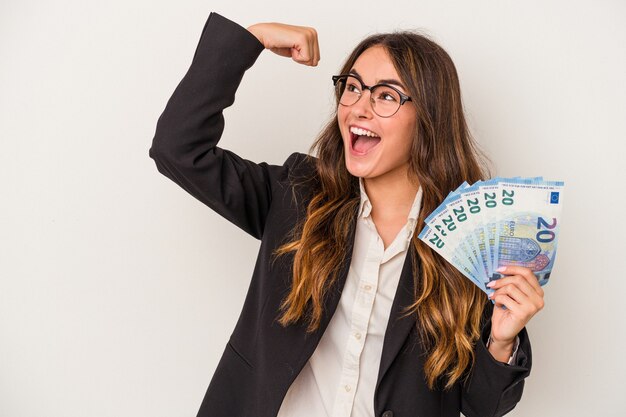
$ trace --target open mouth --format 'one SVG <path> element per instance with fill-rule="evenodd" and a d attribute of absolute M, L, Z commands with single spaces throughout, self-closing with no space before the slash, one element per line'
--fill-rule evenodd
<path fill-rule="evenodd" d="M 350 135 L 351 145 L 352 149 L 356 154 L 363 155 L 367 153 L 373 148 L 380 143 L 381 139 L 379 135 L 373 132 L 360 128 L 352 126 L 354 127 L 350 127 Z"/>

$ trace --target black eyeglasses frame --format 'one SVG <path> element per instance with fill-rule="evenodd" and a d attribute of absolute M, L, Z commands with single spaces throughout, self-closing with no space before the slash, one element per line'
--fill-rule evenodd
<path fill-rule="evenodd" d="M 391 117 L 396 114 L 400 107 L 408 101 L 412 101 L 411 97 L 405 94 L 392 85 L 385 83 L 380 83 L 372 86 L 368 86 L 364 84 L 360 77 L 354 74 L 342 74 L 338 75 L 332 75 L 333 84 L 336 88 L 338 80 L 347 79 L 347 77 L 352 77 L 358 80 L 361 86 L 361 91 L 368 90 L 370 91 L 370 102 L 374 111 L 378 116 L 388 118 L 386 117 Z M 388 116 L 382 116 L 376 112 L 374 105 L 374 101 L 371 94 L 373 89 L 380 86 L 382 86 L 390 88 L 397 92 L 400 96 L 400 100 L 398 108 L 394 113 Z M 361 97 L 362 92 L 356 102 L 348 106 L 356 104 Z M 346 105 L 339 103 L 340 104 L 346 106 Z"/>

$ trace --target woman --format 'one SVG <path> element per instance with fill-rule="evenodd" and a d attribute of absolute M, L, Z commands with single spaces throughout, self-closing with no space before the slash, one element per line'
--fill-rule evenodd
<path fill-rule="evenodd" d="M 524 326 L 543 305 L 543 293 L 530 269 L 510 267 L 494 285 L 496 309 L 483 293 L 417 238 L 425 217 L 460 183 L 477 181 L 482 173 L 463 117 L 456 71 L 447 54 L 430 40 L 416 34 L 377 35 L 364 40 L 348 58 L 339 75 L 333 77 L 338 99 L 337 112 L 312 147 L 318 157 L 293 153 L 282 166 L 251 162 L 217 146 L 224 126 L 222 110 L 232 104 L 242 76 L 265 48 L 303 64 L 316 66 L 320 58 L 316 32 L 310 28 L 279 24 L 257 24 L 246 29 L 213 12 L 205 25 L 191 65 L 159 119 L 150 153 L 160 171 L 221 215 L 261 241 L 259 256 L 242 312 L 211 382 L 197 416 L 459 416 L 500 416 L 511 410 L 522 396 L 523 382 L 531 367 L 530 345 Z"/>

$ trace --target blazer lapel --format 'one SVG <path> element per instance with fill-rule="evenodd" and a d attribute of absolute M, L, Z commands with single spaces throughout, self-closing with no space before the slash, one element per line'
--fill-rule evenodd
<path fill-rule="evenodd" d="M 414 302 L 414 293 L 415 285 L 412 270 L 411 252 L 415 250 L 411 244 L 407 253 L 394 299 L 385 335 L 382 354 L 378 376 L 377 386 L 401 349 L 411 329 L 415 325 L 416 319 L 415 314 L 402 318 L 403 309 Z M 356 227 L 356 213 L 352 221 L 346 246 L 346 257 L 338 274 L 337 279 L 324 301 L 323 315 L 319 328 L 312 334 L 305 337 L 305 345 L 297 369 L 300 369 L 313 353 L 337 308 L 347 277 L 351 263 Z"/>
<path fill-rule="evenodd" d="M 376 387 L 377 387 L 404 344 L 407 337 L 410 331 L 416 322 L 416 318 L 415 314 L 402 318 L 404 308 L 412 304 L 415 300 L 415 284 L 412 269 L 412 253 L 414 250 L 412 243 L 409 248 L 401 274 L 400 279 L 392 307 L 385 335 L 381 360 Z M 419 272 L 419 260 L 417 266 Z"/>

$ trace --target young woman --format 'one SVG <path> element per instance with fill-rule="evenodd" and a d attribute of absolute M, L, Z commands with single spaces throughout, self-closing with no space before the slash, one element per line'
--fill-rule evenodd
<path fill-rule="evenodd" d="M 161 114 L 149 155 L 155 160 L 158 170 L 221 215 L 262 242 L 244 307 L 204 398 L 198 416 L 347 417 L 459 416 L 460 411 L 468 417 L 500 416 L 511 410 L 521 398 L 524 379 L 531 370 L 530 344 L 524 326 L 543 306 L 543 293 L 533 273 L 525 268 L 510 267 L 495 285 L 495 308 L 482 292 L 417 238 L 425 217 L 460 183 L 480 180 L 483 173 L 463 116 L 458 79 L 453 63 L 443 49 L 425 37 L 410 32 L 374 35 L 359 43 L 333 81 L 337 95 L 337 112 L 310 149 L 316 156 L 294 153 L 281 166 L 253 162 L 217 146 L 224 126 L 223 109 L 231 105 L 242 77 L 265 48 L 306 65 L 317 66 L 320 56 L 316 32 L 311 28 L 272 23 L 252 25 L 248 30 L 213 12 L 205 25 L 190 67 Z"/>

